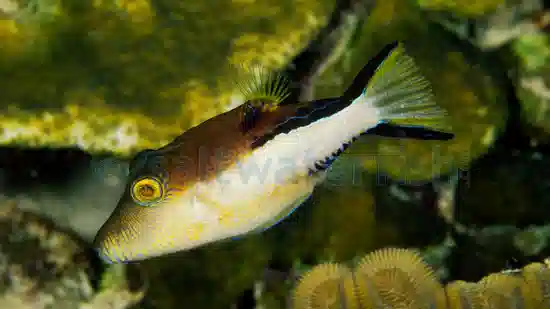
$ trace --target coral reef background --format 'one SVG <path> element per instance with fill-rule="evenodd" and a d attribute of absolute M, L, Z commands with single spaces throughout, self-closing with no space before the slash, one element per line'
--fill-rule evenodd
<path fill-rule="evenodd" d="M 469 1 L 431 0 L 264 0 L 185 1 L 163 0 L 0 0 L 0 197 L 0 279 L 0 307 L 21 308 L 134 308 L 151 309 L 194 308 L 288 308 L 298 275 L 320 263 L 352 261 L 382 247 L 417 248 L 442 283 L 459 280 L 477 282 L 489 274 L 542 261 L 550 255 L 550 209 L 547 205 L 550 174 L 550 111 L 550 7 L 543 0 L 491 0 Z M 300 100 L 338 95 L 364 63 L 386 43 L 401 39 L 432 84 L 438 102 L 448 110 L 457 139 L 445 143 L 365 137 L 348 150 L 332 169 L 326 182 L 314 192 L 313 198 L 282 223 L 264 233 L 140 263 L 109 268 L 95 260 L 87 244 L 114 207 L 125 185 L 128 158 L 140 150 L 163 145 L 181 132 L 242 102 L 232 89 L 233 64 L 258 64 L 287 71 L 293 81 L 293 95 Z"/>
<path fill-rule="evenodd" d="M 461 280 L 449 282 L 444 286 L 440 283 L 432 270 L 415 250 L 400 248 L 386 248 L 376 250 L 361 258 L 353 270 L 342 263 L 324 263 L 317 265 L 303 275 L 293 293 L 293 308 L 299 309 L 330 308 L 454 308 L 458 309 L 473 308 L 547 308 L 550 300 L 547 288 L 550 277 L 548 261 L 531 263 L 519 269 L 512 269 L 487 275 L 477 282 L 468 282 Z"/>

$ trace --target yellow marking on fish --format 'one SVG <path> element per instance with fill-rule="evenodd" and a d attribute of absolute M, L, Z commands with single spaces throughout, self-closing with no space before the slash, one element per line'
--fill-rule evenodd
<path fill-rule="evenodd" d="M 128 230 L 124 230 L 122 233 L 122 237 L 127 241 L 131 241 L 132 239 L 132 232 L 131 234 Z"/>

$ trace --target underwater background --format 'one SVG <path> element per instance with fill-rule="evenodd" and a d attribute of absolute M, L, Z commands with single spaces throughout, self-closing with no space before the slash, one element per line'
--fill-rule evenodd
<path fill-rule="evenodd" d="M 191 0 L 0 0 L 0 309 L 100 309 L 121 308 L 162 309 L 183 308 L 280 309 L 293 307 L 293 290 L 302 275 L 321 263 L 351 263 L 380 248 L 397 247 L 416 249 L 442 284 L 459 280 L 475 282 L 491 274 L 521 267 L 550 258 L 550 17 L 550 3 L 540 0 Z M 456 137 L 451 142 L 403 140 L 372 136 L 362 137 L 336 161 L 326 181 L 314 191 L 313 198 L 281 223 L 263 233 L 140 262 L 115 265 L 102 265 L 89 246 L 96 232 L 115 207 L 126 183 L 128 160 L 140 150 L 161 147 L 186 130 L 241 103 L 233 94 L 234 65 L 260 64 L 274 70 L 292 68 L 294 90 L 305 100 L 339 95 L 363 65 L 386 44 L 400 39 L 431 83 L 438 103 L 448 111 Z M 302 308 L 355 308 L 336 302 L 329 307 L 306 305 Z M 421 301 L 394 308 L 425 308 Z M 550 286 L 550 271 L 544 282 Z"/>

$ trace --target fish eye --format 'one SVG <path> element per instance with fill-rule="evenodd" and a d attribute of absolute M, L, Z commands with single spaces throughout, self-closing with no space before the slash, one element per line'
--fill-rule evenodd
<path fill-rule="evenodd" d="M 163 184 L 158 178 L 154 177 L 147 176 L 136 180 L 132 184 L 130 192 L 133 200 L 138 204 L 142 206 L 151 206 L 155 203 L 161 200 L 164 196 L 165 192 Z"/>

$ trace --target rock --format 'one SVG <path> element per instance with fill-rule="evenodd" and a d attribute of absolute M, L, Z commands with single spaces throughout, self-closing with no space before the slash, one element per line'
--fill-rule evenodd
<path fill-rule="evenodd" d="M 456 196 L 456 221 L 468 226 L 482 227 L 497 224 L 502 225 L 507 224 L 521 228 L 531 225 L 545 225 L 550 217 L 550 210 L 547 206 L 550 202 L 548 194 L 550 184 L 547 180 L 550 176 L 550 166 L 543 153 L 527 150 L 517 153 L 508 153 L 489 157 L 476 163 L 468 173 L 468 177 L 464 178 L 459 184 Z"/>
<path fill-rule="evenodd" d="M 382 245 L 392 245 L 410 247 L 422 248 L 442 243 L 445 237 L 448 226 L 445 222 L 439 215 L 437 209 L 437 196 L 430 184 L 420 185 L 415 186 L 409 185 L 407 186 L 386 180 L 382 183 L 380 178 L 374 192 L 376 204 L 376 222 L 378 234 L 377 241 Z M 384 230 L 391 231 L 395 231 L 396 237 L 387 237 L 394 233 L 383 233 Z"/>
<path fill-rule="evenodd" d="M 127 308 L 139 302 L 143 296 L 146 288 L 144 278 L 136 267 L 120 265 L 104 269 L 92 253 L 88 253 L 87 245 L 69 233 L 58 229 L 48 221 L 30 213 L 18 210 L 12 203 L 4 201 L 0 207 L 0 308 L 21 309 L 120 309 Z"/>
<path fill-rule="evenodd" d="M 58 30 L 63 27 L 66 20 L 63 16 L 60 1 L 57 0 L 49 1 L 0 0 L 0 38 L 2 38 L 3 47 L 0 51 L 0 62 L 2 67 L 12 64 L 19 64 L 33 58 L 42 58 L 47 56 L 47 52 L 51 47 L 51 38 L 55 36 Z"/>
<path fill-rule="evenodd" d="M 451 280 L 457 280 L 476 281 L 490 273 L 497 272 L 507 269 L 521 267 L 529 262 L 514 245 L 513 240 L 519 229 L 513 226 L 507 225 L 495 225 L 477 229 L 475 235 L 456 235 L 454 239 L 456 243 L 456 245 L 447 261 L 447 265 Z"/>
<path fill-rule="evenodd" d="M 545 23 L 545 18 L 543 14 L 543 0 L 526 0 L 518 1 L 514 0 L 496 1 L 488 0 L 493 3 L 502 2 L 495 8 L 491 8 L 480 15 L 476 15 L 462 14 L 453 10 L 449 11 L 428 11 L 431 19 L 437 22 L 464 40 L 469 42 L 486 51 L 499 49 L 512 42 L 519 37 L 528 34 L 532 34 L 538 31 L 538 28 Z M 426 0 L 426 2 L 431 2 L 431 0 Z"/>
<path fill-rule="evenodd" d="M 514 237 L 514 244 L 521 252 L 527 256 L 533 256 L 541 254 L 542 250 L 546 249 L 548 252 L 548 242 L 550 239 L 550 225 L 545 225 L 541 226 L 530 226 L 524 230 L 520 231 Z"/>
<path fill-rule="evenodd" d="M 516 55 L 519 59 L 519 67 L 518 80 L 516 84 L 516 89 L 522 108 L 524 115 L 523 119 L 526 124 L 540 129 L 544 133 L 539 136 L 532 136 L 542 141 L 546 142 L 550 137 L 550 38 L 550 34 L 541 30 L 533 33 L 527 33 L 518 37 L 513 43 L 513 47 Z"/>
<path fill-rule="evenodd" d="M 424 9 L 430 10 L 447 11 L 460 16 L 477 17 L 481 16 L 494 11 L 497 7 L 505 2 L 504 0 L 480 0 L 461 1 L 459 2 L 451 0 L 417 0 L 418 5 Z"/>
<path fill-rule="evenodd" d="M 541 25 L 537 19 L 544 20 L 544 16 L 542 16 L 544 4 L 542 0 L 525 0 L 519 1 L 511 0 L 507 0 L 494 12 L 474 22 L 475 34 L 475 43 L 483 49 L 495 49 L 510 43 L 515 44 L 514 41 L 523 36 L 528 37 L 538 32 Z"/>
<path fill-rule="evenodd" d="M 140 149 L 160 147 L 184 130 L 230 108 L 238 99 L 233 96 L 234 87 L 231 83 L 235 73 L 230 64 L 259 63 L 273 68 L 282 66 L 307 43 L 316 30 L 322 27 L 333 5 L 332 1 L 302 1 L 296 6 L 294 2 L 266 1 L 259 2 L 241 1 L 209 1 L 193 3 L 169 0 L 155 1 L 31 1 L 4 0 L 4 16 L 0 23 L 0 35 L 7 43 L 1 51 L 0 74 L 4 91 L 0 103 L 0 145 L 24 145 L 28 147 L 48 146 L 57 148 L 75 145 L 91 153 L 108 152 L 127 157 Z"/>

